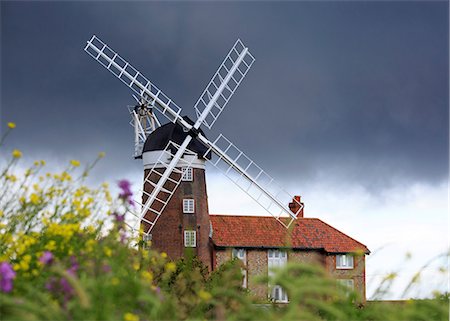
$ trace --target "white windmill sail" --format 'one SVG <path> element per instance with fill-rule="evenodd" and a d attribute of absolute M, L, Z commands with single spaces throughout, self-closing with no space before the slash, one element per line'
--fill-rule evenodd
<path fill-rule="evenodd" d="M 211 151 L 216 156 L 216 160 L 211 163 L 218 168 L 252 198 L 287 228 L 301 211 L 302 203 L 296 213 L 289 212 L 288 203 L 293 201 L 292 197 L 276 184 L 273 179 L 233 144 L 222 135 L 212 143 L 198 131 L 202 124 L 210 129 L 249 70 L 255 60 L 240 40 L 236 42 L 214 75 L 194 107 L 198 117 L 194 125 L 190 124 L 180 116 L 181 109 L 167 96 L 127 62 L 94 35 L 85 47 L 85 51 L 112 73 L 136 93 L 145 99 L 148 103 L 171 121 L 180 124 L 188 134 L 181 145 L 170 142 L 164 151 L 163 155 L 144 179 L 144 184 L 151 184 L 150 193 L 145 192 L 139 213 L 132 213 L 146 228 L 143 232 L 148 235 L 156 223 L 177 187 L 185 170 L 189 168 L 191 164 L 182 158 L 194 152 L 189 151 L 187 147 L 194 137 L 209 150 L 203 157 Z M 233 179 L 233 173 L 238 175 L 238 179 Z M 290 221 L 286 223 L 284 217 L 289 217 Z M 232 152 L 238 153 L 233 157 Z"/>
<path fill-rule="evenodd" d="M 142 202 L 133 201 L 140 207 L 137 210 L 131 209 L 129 211 L 135 218 L 130 227 L 134 230 L 139 230 L 139 225 L 143 224 L 143 230 L 145 234 L 149 234 L 164 210 L 181 181 L 187 170 L 191 167 L 193 160 L 197 157 L 196 153 L 188 149 L 184 149 L 183 154 L 174 168 L 168 171 L 172 160 L 180 149 L 180 145 L 170 141 L 161 153 L 153 166 L 145 175 L 144 180 L 143 189 L 139 191 L 142 193 Z M 163 174 L 170 171 L 170 175 L 163 181 Z M 155 191 L 159 183 L 161 183 L 161 187 L 158 192 Z M 154 195 L 152 203 L 150 200 L 153 194 Z"/>
<path fill-rule="evenodd" d="M 170 163 L 166 164 L 163 171 L 160 176 L 158 181 L 154 184 L 152 192 L 148 195 L 147 199 L 142 208 L 141 217 L 145 218 L 148 212 L 152 207 L 158 196 L 164 188 L 164 186 L 184 154 L 189 144 L 193 138 L 199 135 L 199 129 L 201 125 L 210 114 L 212 109 L 217 107 L 217 101 L 229 87 L 229 83 L 233 81 L 233 76 L 238 72 L 238 68 L 242 61 L 248 54 L 248 49 L 244 47 L 242 51 L 228 71 L 228 73 L 217 84 L 216 90 L 206 105 L 193 126 L 184 126 L 184 127 L 189 133 L 179 147 L 176 153 L 172 157 Z M 143 230 L 145 234 L 149 234 L 154 226 L 154 224 L 148 224 L 148 228 Z M 175 190 L 175 188 L 168 196 L 169 201 Z M 186 122 L 184 121 L 181 125 L 183 126 Z M 233 91 L 229 97 L 235 92 Z"/>
<path fill-rule="evenodd" d="M 253 199 L 266 211 L 279 221 L 283 225 L 288 228 L 301 212 L 303 208 L 303 204 L 296 200 L 292 195 L 287 192 L 268 174 L 236 146 L 221 134 L 213 143 L 200 135 L 198 139 L 209 147 L 205 155 L 211 152 L 214 157 L 207 161 L 218 169 L 228 178 Z M 289 206 L 289 202 L 296 202 L 298 206 L 296 212 L 292 212 Z"/>
<path fill-rule="evenodd" d="M 198 119 L 207 107 L 213 101 L 212 107 L 203 121 L 203 124 L 210 129 L 215 122 L 237 88 L 246 75 L 255 60 L 255 59 L 243 44 L 240 39 L 238 39 L 225 58 L 210 81 L 194 106 Z M 225 83 L 227 85 L 218 94 L 220 85 Z"/>
<path fill-rule="evenodd" d="M 181 108 L 177 105 L 158 88 L 153 84 L 130 64 L 109 47 L 97 37 L 94 34 L 84 49 L 87 53 L 113 74 L 138 95 L 147 100 L 149 104 L 157 110 L 171 121 L 174 122 L 180 119 Z"/>

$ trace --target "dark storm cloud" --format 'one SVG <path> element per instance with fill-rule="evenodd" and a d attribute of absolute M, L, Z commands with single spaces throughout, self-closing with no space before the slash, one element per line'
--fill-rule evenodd
<path fill-rule="evenodd" d="M 130 158 L 133 138 L 125 105 L 134 103 L 126 87 L 83 52 L 83 44 L 95 33 L 176 101 L 189 116 L 194 116 L 192 106 L 228 50 L 239 36 L 258 59 L 209 136 L 222 132 L 276 177 L 298 181 L 307 181 L 330 175 L 332 179 L 360 183 L 367 187 L 378 188 L 397 180 L 435 183 L 447 178 L 448 158 L 448 4 L 444 2 L 373 2 L 201 3 L 110 2 L 106 3 L 20 2 L 2 2 L 2 71 L 2 121 L 17 121 L 19 128 L 9 143 L 36 155 L 49 154 L 64 157 L 85 159 L 104 149 L 109 156 L 104 171 L 125 172 L 141 166 Z"/>

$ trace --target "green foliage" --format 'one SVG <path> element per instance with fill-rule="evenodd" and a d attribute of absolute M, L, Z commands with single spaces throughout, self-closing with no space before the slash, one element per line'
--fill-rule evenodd
<path fill-rule="evenodd" d="M 121 183 L 122 192 L 116 200 L 112 199 L 107 183 L 95 189 L 83 185 L 93 166 L 103 155 L 82 170 L 78 161 L 73 160 L 63 172 L 41 174 L 46 162 L 38 161 L 25 171 L 19 172 L 16 166 L 23 153 L 14 149 L 11 158 L 0 172 L 0 261 L 1 266 L 0 313 L 2 320 L 123 320 L 127 321 L 150 320 L 202 320 L 206 319 L 229 320 L 448 320 L 449 294 L 437 293 L 434 298 L 427 300 L 412 300 L 401 303 L 372 302 L 363 307 L 358 306 L 359 298 L 338 285 L 320 267 L 290 263 L 271 278 L 263 275 L 258 282 L 262 285 L 281 285 L 288 293 L 290 303 L 286 305 L 270 303 L 256 304 L 253 295 L 242 287 L 242 267 L 237 259 L 227 262 L 211 273 L 191 252 L 187 252 L 185 258 L 172 263 L 165 254 L 146 249 L 124 229 L 123 215 L 128 207 L 129 188 L 126 182 Z M 9 123 L 9 131 L 16 125 Z"/>

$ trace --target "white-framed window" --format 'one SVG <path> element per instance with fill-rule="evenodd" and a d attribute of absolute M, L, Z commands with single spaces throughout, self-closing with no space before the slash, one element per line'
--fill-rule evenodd
<path fill-rule="evenodd" d="M 194 199 L 183 199 L 183 213 L 195 213 L 195 203 Z"/>
<path fill-rule="evenodd" d="M 185 230 L 184 233 L 184 243 L 185 247 L 196 247 L 196 231 L 192 230 Z"/>
<path fill-rule="evenodd" d="M 276 302 L 288 302 L 288 297 L 286 292 L 281 286 L 277 285 L 276 285 L 272 288 L 271 293 L 271 299 L 275 301 Z"/>
<path fill-rule="evenodd" d="M 193 168 L 191 167 L 185 167 L 181 170 L 183 171 L 182 181 L 193 181 Z"/>
<path fill-rule="evenodd" d="M 354 289 L 354 280 L 352 279 L 338 279 L 337 282 L 348 289 L 348 290 L 353 291 Z"/>
<path fill-rule="evenodd" d="M 287 264 L 287 251 L 275 250 L 268 250 L 268 273 L 270 278 L 274 273 L 274 269 L 281 268 Z M 278 285 L 274 285 L 271 290 L 269 295 L 271 299 L 277 302 L 288 302 L 288 297 L 286 291 L 282 287 Z"/>
<path fill-rule="evenodd" d="M 241 248 L 236 248 L 232 250 L 232 258 L 237 258 L 241 260 L 243 263 L 245 267 L 246 265 L 246 250 Z M 242 286 L 243 288 L 247 288 L 247 271 L 245 268 L 241 269 L 241 270 L 243 277 L 243 281 Z"/>
<path fill-rule="evenodd" d="M 269 269 L 272 268 L 282 267 L 282 266 L 286 265 L 287 261 L 287 253 L 286 251 L 276 250 L 269 250 L 268 253 L 268 259 Z"/>
<path fill-rule="evenodd" d="M 348 254 L 338 254 L 340 255 L 336 255 L 336 268 L 339 269 L 353 269 L 354 265 L 354 260 L 352 255 Z"/>
<path fill-rule="evenodd" d="M 241 248 L 234 248 L 232 252 L 232 257 L 235 258 L 237 257 L 238 258 L 245 263 L 246 263 L 246 250 Z"/>

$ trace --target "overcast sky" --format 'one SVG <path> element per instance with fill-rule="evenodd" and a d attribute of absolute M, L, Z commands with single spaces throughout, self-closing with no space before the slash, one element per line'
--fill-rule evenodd
<path fill-rule="evenodd" d="M 94 33 L 158 86 L 182 108 L 185 114 L 194 117 L 193 105 L 231 46 L 240 37 L 257 60 L 211 131 L 205 130 L 207 137 L 214 138 L 221 132 L 292 192 L 304 196 L 307 215 L 321 218 L 368 245 L 372 251 L 391 242 L 397 243 L 395 250 L 416 251 L 423 261 L 448 247 L 447 193 L 449 128 L 448 1 L 362 2 L 237 2 L 227 3 L 191 2 L 9 2 L 1 1 L 1 130 L 9 120 L 17 123 L 17 129 L 8 141 L 7 149 L 20 148 L 30 161 L 43 158 L 57 165 L 74 158 L 88 162 L 102 150 L 108 155 L 94 173 L 98 180 L 130 179 L 139 184 L 142 167 L 141 161 L 132 159 L 133 135 L 126 106 L 135 103 L 129 90 L 82 50 L 86 42 Z M 223 179 L 213 172 L 207 176 L 211 211 L 223 213 L 258 211 L 239 191 L 229 190 L 235 202 L 231 204 L 223 194 Z M 392 254 L 388 252 L 374 263 L 368 262 L 368 275 Z M 412 233 L 418 235 L 413 241 L 404 239 Z"/>

